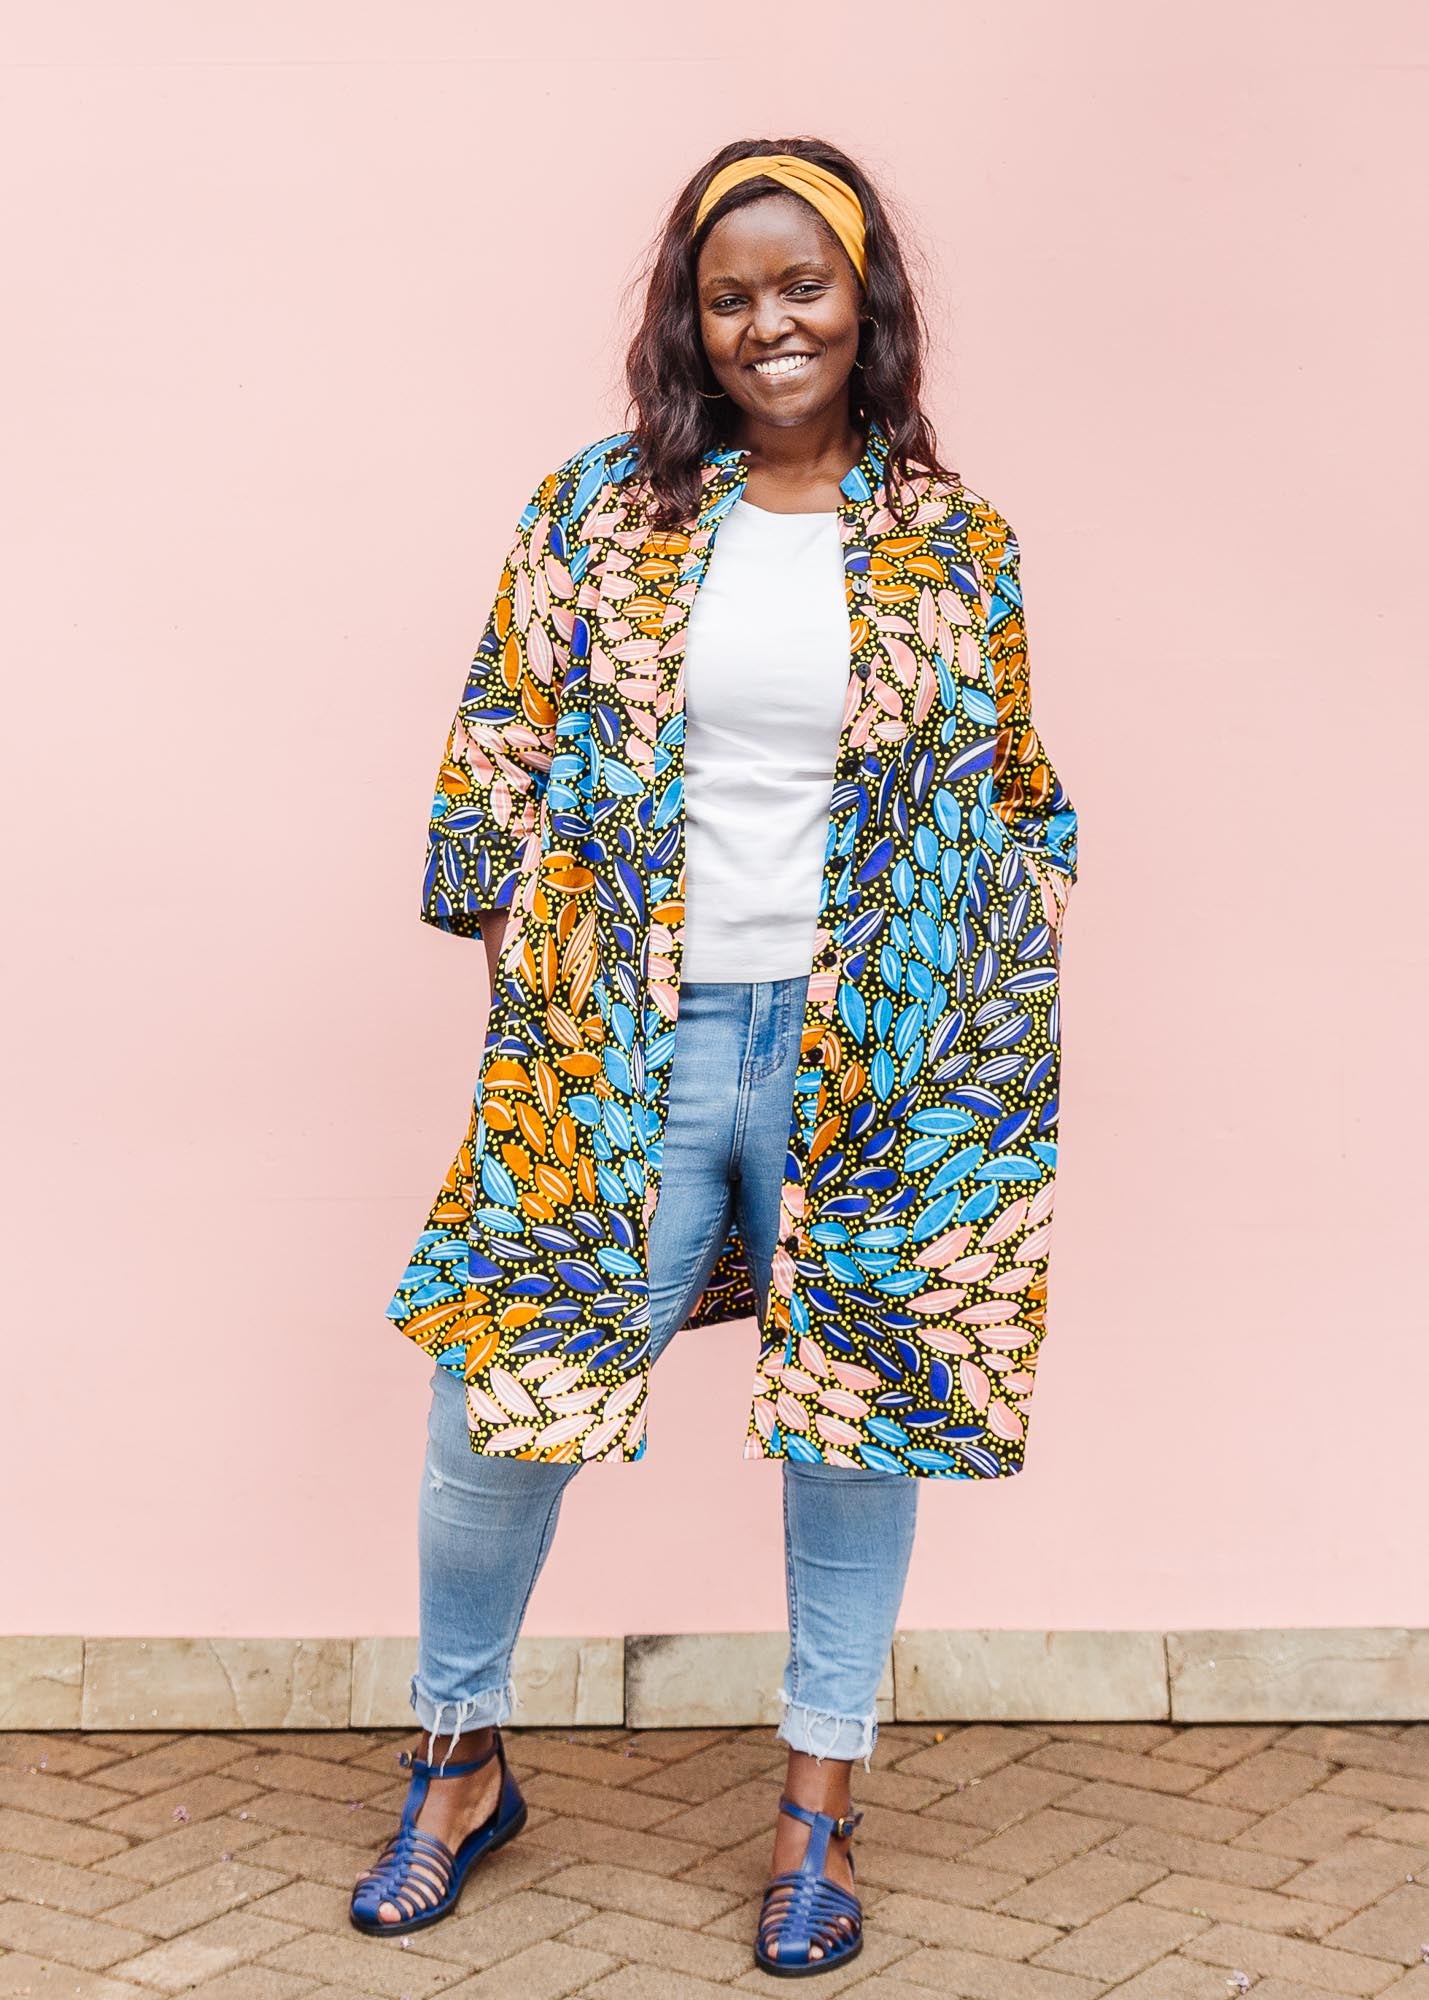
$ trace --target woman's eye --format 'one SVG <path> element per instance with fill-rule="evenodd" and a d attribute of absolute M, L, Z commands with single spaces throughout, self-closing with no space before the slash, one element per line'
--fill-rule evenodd
<path fill-rule="evenodd" d="M 719 311 L 730 305 L 737 306 L 743 302 L 741 295 L 726 295 L 711 301 L 710 310 Z M 817 281 L 803 281 L 791 289 L 795 295 L 809 291 L 819 293 L 824 289 Z"/>

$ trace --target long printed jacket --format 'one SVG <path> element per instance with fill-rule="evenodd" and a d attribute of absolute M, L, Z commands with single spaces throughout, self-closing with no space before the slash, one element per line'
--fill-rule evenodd
<path fill-rule="evenodd" d="M 886 505 L 886 435 L 873 424 L 840 506 L 850 657 L 774 1260 L 762 1319 L 736 1224 L 686 1325 L 759 1321 L 745 1457 L 822 1460 L 921 1477 L 998 1477 L 1021 1471 L 1036 1357 L 1044 1334 L 1057 1147 L 1060 924 L 1076 870 L 1077 817 L 1033 725 L 1017 542 L 1005 518 L 958 479 L 918 475 L 916 521 L 900 526 Z M 583 448 L 540 481 L 520 520 L 446 745 L 431 814 L 421 916 L 444 932 L 479 936 L 478 911 L 509 908 L 470 1121 L 386 1315 L 439 1364 L 465 1376 L 473 1451 L 555 1461 L 640 1458 L 645 1450 L 650 1341 L 647 1241 L 660 1190 L 662 1137 L 678 1031 L 684 888 L 684 650 L 687 622 L 720 525 L 746 483 L 747 453 L 731 446 L 705 454 L 698 515 L 675 532 L 642 526 L 631 432 Z"/>

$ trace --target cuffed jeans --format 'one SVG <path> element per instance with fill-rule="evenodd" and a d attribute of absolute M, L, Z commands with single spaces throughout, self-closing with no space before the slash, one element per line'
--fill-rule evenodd
<path fill-rule="evenodd" d="M 687 1318 L 737 1217 L 762 1315 L 777 1236 L 808 974 L 772 982 L 682 982 L 677 1043 L 663 1143 L 661 1194 L 648 1238 L 652 1366 Z M 510 1667 L 527 1606 L 554 1537 L 563 1494 L 582 1462 L 556 1464 L 472 1452 L 462 1378 L 440 1366 L 434 1372 L 419 1515 L 420 1641 L 410 1697 L 419 1722 L 432 1738 L 473 1729 L 506 1721 L 520 1706 Z M 876 1691 L 889 1655 L 915 1535 L 918 1479 L 876 1470 L 781 1460 L 790 1649 L 778 1694 L 783 1707 L 777 1735 L 799 1751 L 869 1765 L 877 1738 Z"/>

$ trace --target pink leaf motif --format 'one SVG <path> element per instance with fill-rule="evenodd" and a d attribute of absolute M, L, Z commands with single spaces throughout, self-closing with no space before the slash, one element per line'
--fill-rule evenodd
<path fill-rule="evenodd" d="M 991 1392 L 991 1384 L 985 1371 L 970 1359 L 964 1358 L 959 1364 L 959 1379 L 965 1395 L 974 1408 L 979 1411 L 986 1409 Z"/>

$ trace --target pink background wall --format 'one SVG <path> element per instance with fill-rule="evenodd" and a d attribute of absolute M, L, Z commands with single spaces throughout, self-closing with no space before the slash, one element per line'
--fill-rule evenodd
<path fill-rule="evenodd" d="M 909 0 L 875 30 L 866 6 L 698 8 L 369 4 L 68 5 L 12 10 L 0 121 L 7 155 L 5 545 L 14 552 L 6 690 L 8 1281 L 2 1624 L 12 1631 L 326 1635 L 415 1629 L 414 1523 L 430 1365 L 383 1320 L 384 1305 L 466 1117 L 483 998 L 483 955 L 416 921 L 426 807 L 445 731 L 517 511 L 541 471 L 625 420 L 618 376 L 627 293 L 663 204 L 706 152 L 733 135 L 819 131 L 862 155 L 914 219 L 939 346 L 931 402 L 949 456 L 1019 529 L 1040 726 L 1082 815 L 1083 858 L 1066 941 L 1063 1153 L 1051 1316 L 1025 1474 L 1008 1485 L 926 1487 L 905 1626 L 1142 1627 L 1425 1622 L 1425 1022 L 1423 525 L 1425 280 L 1414 191 L 1424 184 L 1429 17 L 1415 4 L 963 5 Z M 687 1335 L 660 1364 L 645 1462 L 585 1469 L 530 1615 L 531 1633 L 776 1628 L 783 1620 L 778 1467 L 740 1458 L 753 1323 Z"/>

